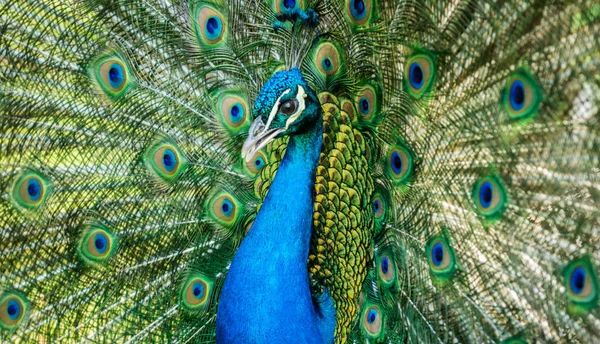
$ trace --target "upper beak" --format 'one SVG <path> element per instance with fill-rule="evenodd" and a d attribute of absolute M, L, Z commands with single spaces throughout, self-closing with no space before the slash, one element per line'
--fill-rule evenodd
<path fill-rule="evenodd" d="M 252 124 L 250 128 L 248 137 L 244 143 L 242 150 L 242 158 L 247 162 L 249 162 L 259 150 L 275 139 L 278 134 L 285 130 L 285 128 L 276 128 L 270 129 L 266 127 L 261 118 L 262 117 L 257 117 Z"/>

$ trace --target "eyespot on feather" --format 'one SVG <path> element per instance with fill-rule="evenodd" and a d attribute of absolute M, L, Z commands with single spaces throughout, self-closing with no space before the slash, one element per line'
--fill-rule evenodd
<path fill-rule="evenodd" d="M 361 117 L 364 120 L 368 122 L 373 122 L 373 121 L 379 113 L 380 109 L 381 101 L 381 93 L 378 86 L 374 82 L 365 84 L 360 88 L 355 99 L 355 103 L 357 112 Z"/>
<path fill-rule="evenodd" d="M 195 273 L 188 277 L 186 281 L 183 285 L 180 292 L 180 301 L 187 310 L 200 311 L 206 310 L 209 306 L 214 284 L 213 280 L 201 274 Z"/>
<path fill-rule="evenodd" d="M 105 226 L 98 224 L 91 224 L 82 232 L 77 251 L 82 261 L 87 264 L 93 266 L 104 263 L 114 256 L 116 252 L 118 241 L 116 236 Z"/>
<path fill-rule="evenodd" d="M 30 302 L 24 296 L 19 293 L 11 292 L 2 292 L 0 295 L 0 329 L 7 331 L 11 331 L 15 330 L 26 322 L 29 315 Z"/>
<path fill-rule="evenodd" d="M 115 100 L 121 97 L 129 89 L 132 84 L 130 70 L 124 59 L 116 53 L 112 52 L 101 56 L 91 63 L 90 72 L 96 83 L 105 95 L 111 100 Z"/>
<path fill-rule="evenodd" d="M 383 338 L 384 333 L 383 329 L 384 321 L 385 319 L 380 307 L 377 305 L 372 304 L 366 301 L 362 313 L 360 325 L 362 330 L 366 337 L 372 339 L 377 340 Z"/>
<path fill-rule="evenodd" d="M 336 75 L 340 70 L 340 65 L 342 61 L 340 52 L 338 47 L 330 42 L 321 42 L 316 48 L 313 57 L 313 62 L 317 68 L 317 69 L 323 77 L 332 76 Z"/>
<path fill-rule="evenodd" d="M 345 5 L 345 11 L 346 17 L 351 24 L 358 26 L 363 26 L 368 24 L 372 22 L 374 18 L 374 9 L 375 3 L 371 0 L 346 0 Z"/>
<path fill-rule="evenodd" d="M 443 281 L 447 280 L 453 277 L 456 271 L 456 259 L 452 248 L 448 240 L 443 236 L 435 236 L 428 241 L 425 248 L 428 262 L 432 275 Z"/>
<path fill-rule="evenodd" d="M 382 253 L 377 255 L 377 264 L 379 280 L 383 283 L 382 284 L 388 287 L 395 285 L 396 281 L 397 281 L 396 276 L 396 269 L 395 262 L 392 256 L 386 253 Z"/>
<path fill-rule="evenodd" d="M 477 211 L 486 218 L 493 220 L 500 217 L 506 207 L 507 196 L 503 185 L 499 178 L 493 175 L 485 176 L 479 179 L 474 186 L 472 196 L 476 206 Z"/>
<path fill-rule="evenodd" d="M 267 165 L 268 159 L 265 153 L 261 150 L 254 155 L 250 161 L 246 162 L 242 159 L 242 163 L 245 163 L 245 169 L 250 177 L 256 177 L 261 170 Z"/>
<path fill-rule="evenodd" d="M 567 293 L 567 298 L 570 304 L 570 310 L 575 311 L 587 311 L 596 307 L 599 299 L 597 274 L 594 267 L 591 262 L 590 258 L 586 256 L 572 261 L 566 266 L 563 272 L 564 283 Z"/>
<path fill-rule="evenodd" d="M 217 193 L 211 198 L 207 204 L 207 213 L 215 222 L 229 228 L 233 227 L 238 220 L 240 220 L 244 212 L 243 206 L 233 195 L 225 191 Z"/>
<path fill-rule="evenodd" d="M 199 41 L 202 47 L 210 49 L 220 47 L 226 40 L 228 32 L 227 21 L 223 13 L 215 7 L 206 4 L 202 4 L 196 8 L 194 15 L 195 25 L 195 30 Z"/>
<path fill-rule="evenodd" d="M 405 90 L 409 93 L 410 96 L 416 99 L 420 99 L 431 91 L 436 78 L 437 68 L 435 57 L 425 52 L 418 51 L 408 59 L 404 67 L 404 71 L 403 82 Z"/>
<path fill-rule="evenodd" d="M 520 70 L 512 75 L 508 80 L 502 95 L 502 100 L 503 106 L 507 114 L 511 119 L 515 120 L 532 118 L 537 114 L 542 98 L 542 93 L 541 89 L 533 77 L 525 70 Z"/>
<path fill-rule="evenodd" d="M 274 0 L 270 3 L 272 4 L 272 8 L 275 13 L 279 14 L 285 11 L 295 10 L 300 9 L 304 9 L 304 1 L 302 0 Z"/>
<path fill-rule="evenodd" d="M 235 135 L 246 129 L 248 122 L 249 108 L 246 95 L 242 92 L 237 92 L 232 91 L 228 92 L 225 92 L 218 97 L 217 112 L 219 121 L 223 126 L 231 135 Z"/>
<path fill-rule="evenodd" d="M 32 170 L 26 170 L 17 177 L 12 187 L 11 198 L 15 206 L 21 210 L 28 211 L 33 211 L 42 207 L 46 200 L 51 190 L 51 184 L 49 180 L 39 172 Z"/>
<path fill-rule="evenodd" d="M 162 141 L 149 147 L 145 155 L 145 161 L 150 170 L 159 178 L 167 182 L 173 182 L 181 175 L 187 166 L 187 161 L 182 154 L 178 147 L 173 143 L 166 141 Z"/>
<path fill-rule="evenodd" d="M 401 142 L 390 148 L 387 153 L 386 172 L 395 184 L 406 184 L 410 179 L 413 173 L 414 167 L 414 157 L 411 151 Z"/>

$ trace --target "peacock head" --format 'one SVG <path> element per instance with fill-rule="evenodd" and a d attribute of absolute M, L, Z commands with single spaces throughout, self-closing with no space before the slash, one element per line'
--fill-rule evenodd
<path fill-rule="evenodd" d="M 316 94 L 307 84 L 298 68 L 294 68 L 288 71 L 281 71 L 273 75 L 262 88 L 254 104 L 253 115 L 255 119 L 250 128 L 248 137 L 242 148 L 242 157 L 250 161 L 256 153 L 274 139 L 288 135 L 292 136 L 304 133 L 313 128 L 317 121 L 321 120 L 322 114 L 320 103 Z"/>

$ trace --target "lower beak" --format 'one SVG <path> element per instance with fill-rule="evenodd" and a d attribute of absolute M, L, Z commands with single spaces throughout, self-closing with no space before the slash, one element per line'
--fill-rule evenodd
<path fill-rule="evenodd" d="M 267 128 L 260 117 L 255 119 L 250 128 L 248 137 L 244 143 L 242 150 L 242 157 L 247 163 L 251 160 L 259 150 L 263 148 L 269 143 L 275 139 L 278 134 L 285 130 L 284 128 L 275 128 L 271 129 Z"/>

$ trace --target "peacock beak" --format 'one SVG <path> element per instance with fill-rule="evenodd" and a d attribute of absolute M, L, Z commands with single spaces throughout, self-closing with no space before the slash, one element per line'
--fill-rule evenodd
<path fill-rule="evenodd" d="M 263 148 L 269 143 L 275 139 L 277 135 L 278 135 L 287 128 L 269 128 L 265 125 L 260 116 L 255 119 L 250 128 L 248 137 L 244 143 L 242 150 L 242 157 L 246 162 L 250 162 L 254 156 L 259 150 Z"/>

